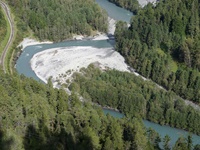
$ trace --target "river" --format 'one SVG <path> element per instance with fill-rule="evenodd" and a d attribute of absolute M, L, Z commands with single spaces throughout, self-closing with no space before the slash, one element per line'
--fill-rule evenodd
<path fill-rule="evenodd" d="M 17 71 L 21 74 L 23 74 L 28 77 L 31 77 L 39 81 L 41 81 L 35 74 L 32 70 L 30 64 L 30 60 L 33 56 L 35 54 L 42 51 L 52 48 L 60 47 L 75 46 L 92 46 L 98 48 L 104 48 L 113 47 L 111 43 L 107 40 L 91 41 L 93 40 L 85 40 L 81 41 L 70 41 L 58 43 L 48 44 L 42 44 L 30 46 L 26 47 L 17 61 L 16 66 Z M 128 11 L 118 7 L 115 5 L 111 3 L 106 0 L 96 0 L 97 3 L 107 11 L 109 16 L 114 19 L 117 20 L 122 20 L 127 22 L 131 19 L 132 13 Z M 171 144 L 173 145 L 180 135 L 184 135 L 184 136 L 188 135 L 188 132 L 181 130 L 169 127 L 170 126 L 161 126 L 157 124 L 144 120 L 144 123 L 146 127 L 150 127 L 154 129 L 163 137 L 167 134 L 170 136 L 171 140 Z M 193 143 L 196 144 L 200 144 L 200 136 L 194 135 L 193 136 Z M 122 117 L 123 115 L 117 112 L 116 112 L 109 110 L 105 110 L 115 116 Z"/>
<path fill-rule="evenodd" d="M 157 132 L 158 132 L 161 138 L 164 138 L 166 134 L 167 135 L 170 136 L 171 141 L 170 142 L 170 147 L 172 147 L 180 136 L 183 136 L 187 138 L 187 137 L 189 134 L 189 132 L 179 129 L 174 128 L 164 125 L 162 126 L 158 124 L 145 120 L 143 120 L 143 122 L 146 128 L 151 128 L 155 130 Z M 103 110 L 105 114 L 109 114 L 114 117 L 117 118 L 123 118 L 124 115 L 121 113 L 113 110 L 107 109 L 103 109 Z M 200 144 L 200 136 L 194 135 L 196 134 L 190 134 L 192 135 L 193 145 Z M 159 144 L 161 148 L 163 147 L 163 143 L 161 141 Z"/>

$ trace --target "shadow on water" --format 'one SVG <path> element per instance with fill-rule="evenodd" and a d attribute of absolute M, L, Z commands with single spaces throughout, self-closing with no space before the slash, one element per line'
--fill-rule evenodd
<path fill-rule="evenodd" d="M 114 48 L 115 44 L 115 38 L 113 34 L 107 34 L 107 35 L 109 39 L 107 40 Z"/>

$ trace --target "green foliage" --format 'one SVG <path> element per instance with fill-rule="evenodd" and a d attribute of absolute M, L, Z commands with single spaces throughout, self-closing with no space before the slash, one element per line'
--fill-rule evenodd
<path fill-rule="evenodd" d="M 154 147 L 155 149 L 159 150 L 160 148 L 159 149 L 159 144 L 161 141 L 161 139 L 158 133 L 154 130 L 150 128 L 150 129 L 147 130 L 147 133 L 149 141 Z"/>
<path fill-rule="evenodd" d="M 74 1 L 68 0 L 57 0 L 59 1 L 51 0 L 8 0 L 9 2 L 14 8 L 17 15 L 20 19 L 20 27 L 27 30 L 29 26 L 36 36 L 41 40 L 47 40 L 60 41 L 65 40 L 69 38 L 74 34 L 91 35 L 92 31 L 97 30 L 103 32 L 107 31 L 107 16 L 106 12 L 97 5 L 94 0 L 78 0 Z"/>
<path fill-rule="evenodd" d="M 187 146 L 187 143 L 185 138 L 181 137 L 176 141 L 175 147 L 174 145 L 173 150 L 189 150 Z"/>
<path fill-rule="evenodd" d="M 144 76 L 151 79 L 168 90 L 172 90 L 178 95 L 185 99 L 190 100 L 198 104 L 200 101 L 200 86 L 199 82 L 200 74 L 199 76 L 200 64 L 200 51 L 199 46 L 200 42 L 199 17 L 199 4 L 197 0 L 190 1 L 186 0 L 170 0 L 164 1 L 159 1 L 156 6 L 149 4 L 139 11 L 136 16 L 132 17 L 130 28 L 123 28 L 123 24 L 119 23 L 118 22 L 115 34 L 116 42 L 116 48 L 125 58 L 128 64 L 135 69 L 139 73 Z"/>
<path fill-rule="evenodd" d="M 5 48 L 1 46 L 4 46 L 4 43 L 3 43 L 5 39 L 4 39 L 6 36 L 7 30 L 7 26 L 6 21 L 4 17 L 4 15 L 2 11 L 3 11 L 1 7 L 0 8 L 0 35 L 4 35 L 5 36 L 0 36 L 0 52 L 4 50 L 2 49 Z"/>
<path fill-rule="evenodd" d="M 198 111 L 186 106 L 171 92 L 166 92 L 157 88 L 150 82 L 144 83 L 143 80 L 127 73 L 122 73 L 115 71 L 101 72 L 90 67 L 87 71 L 87 78 L 77 75 L 76 81 L 70 87 L 73 91 L 72 95 L 68 96 L 63 89 L 54 89 L 50 81 L 46 85 L 16 74 L 13 76 L 6 75 L 0 72 L 0 125 L 1 129 L 0 136 L 0 143 L 1 149 L 110 149 L 159 149 L 158 144 L 160 140 L 156 132 L 151 131 L 148 137 L 146 135 L 140 120 L 130 118 L 136 117 L 138 118 L 142 117 L 161 124 L 165 124 L 188 130 L 195 133 L 200 134 L 199 125 L 200 116 Z M 123 22 L 118 22 L 116 33 L 117 49 L 124 55 L 129 63 L 145 76 L 151 78 L 157 82 L 181 95 L 198 102 L 200 98 L 199 88 L 200 82 L 199 72 L 186 68 L 189 67 L 199 69 L 200 63 L 200 58 L 198 37 L 199 33 L 198 5 L 197 1 L 180 4 L 179 1 L 161 2 L 155 9 L 150 3 L 145 9 L 145 11 L 138 11 L 138 3 L 134 2 L 126 1 L 122 4 L 116 1 L 117 5 L 122 5 L 134 12 L 138 12 L 138 17 L 132 20 L 131 27 L 128 29 Z M 79 34 L 90 35 L 93 30 L 106 31 L 107 27 L 107 15 L 91 0 L 81 1 L 61 0 L 57 1 L 49 0 L 9 0 L 19 18 L 18 23 L 19 30 L 26 30 L 30 27 L 41 40 L 47 39 L 56 41 L 60 41 L 68 38 L 73 34 Z M 97 103 L 116 108 L 123 112 L 130 119 L 117 120 L 109 116 L 105 116 L 99 108 L 86 102 L 80 102 L 79 97 L 76 92 Z M 191 149 L 191 140 L 189 136 L 187 140 L 180 138 L 173 149 Z M 185 64 L 172 73 L 170 65 L 172 61 Z M 4 21 L 0 12 L 0 33 L 4 34 Z M 167 7 L 161 7 L 167 2 Z M 186 10 L 192 10 L 191 15 Z M 166 150 L 167 148 L 168 140 L 166 139 Z M 179 10 L 179 12 L 174 14 L 175 10 Z M 198 149 L 198 144 L 194 149 Z M 154 15 L 158 16 L 156 20 Z M 159 11 L 155 11 L 158 7 Z M 169 12 L 166 8 L 170 8 Z M 152 50 L 151 54 L 148 50 Z"/>
<path fill-rule="evenodd" d="M 136 119 L 132 120 L 122 119 L 124 120 L 118 120 L 108 115 L 107 116 L 102 112 L 101 108 L 88 102 L 80 102 L 78 94 L 72 93 L 69 97 L 63 89 L 54 89 L 50 80 L 49 80 L 47 85 L 35 81 L 19 75 L 15 74 L 11 76 L 0 71 L 0 95 L 1 93 L 0 102 L 0 149 L 7 150 L 26 149 L 36 150 L 40 149 L 47 150 L 51 149 L 55 150 L 66 149 L 96 150 L 103 149 L 107 150 L 114 149 L 131 149 L 138 147 L 137 149 L 147 149 L 152 145 L 148 145 L 144 127 L 140 121 Z"/>
<path fill-rule="evenodd" d="M 200 150 L 200 144 L 198 144 L 194 146 L 194 150 Z"/>
<path fill-rule="evenodd" d="M 164 146 L 164 150 L 170 150 L 170 146 L 169 145 L 170 141 L 170 137 L 167 135 L 166 135 L 163 140 L 164 143 L 163 148 Z"/>
<path fill-rule="evenodd" d="M 1 129 L 0 131 L 0 146 L 1 150 L 7 150 L 11 149 L 11 145 L 13 144 L 13 139 L 11 138 L 6 137 L 6 135 Z"/>
<path fill-rule="evenodd" d="M 200 135 L 200 131 L 198 127 L 200 118 L 200 114 L 199 111 L 195 110 L 190 106 L 186 106 L 184 102 L 177 97 L 173 92 L 168 92 L 158 87 L 150 81 L 145 81 L 141 78 L 139 78 L 133 74 L 125 72 L 121 72 L 114 70 L 110 70 L 105 72 L 101 72 L 93 66 L 91 66 L 87 69 L 84 69 L 84 76 L 80 74 L 76 74 L 74 84 L 80 87 L 80 96 L 87 92 L 87 97 L 89 95 L 93 102 L 97 103 L 103 106 L 107 106 L 118 109 L 124 114 L 128 117 L 141 117 L 147 119 L 156 123 L 169 125 L 175 127 L 187 130 Z"/>
<path fill-rule="evenodd" d="M 0 31 L 1 35 L 4 35 L 6 34 L 6 28 L 7 30 L 6 25 L 6 21 L 4 17 L 4 15 L 2 11 L 3 11 L 1 7 L 0 9 Z M 1 38 L 5 38 L 2 36 L 1 36 Z M 2 41 L 2 40 L 1 39 L 1 41 Z"/>

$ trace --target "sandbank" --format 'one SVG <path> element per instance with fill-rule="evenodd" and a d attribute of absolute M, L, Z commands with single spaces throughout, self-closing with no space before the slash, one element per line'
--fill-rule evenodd
<path fill-rule="evenodd" d="M 97 32 L 95 36 L 92 37 L 88 37 L 91 38 L 93 40 L 107 40 L 110 38 L 107 36 L 114 36 L 114 34 L 116 26 L 116 20 L 115 20 L 112 18 L 108 17 L 108 29 L 107 33 L 103 33 Z M 76 35 L 72 37 L 74 38 L 72 39 L 77 40 L 83 40 L 84 38 L 88 38 L 82 35 Z"/>
<path fill-rule="evenodd" d="M 23 41 L 17 46 L 20 47 L 21 45 L 22 49 L 22 50 L 28 46 L 42 44 L 50 44 L 54 42 L 46 41 L 40 42 L 34 39 L 28 38 L 24 38 Z"/>
<path fill-rule="evenodd" d="M 124 58 L 117 52 L 112 48 L 98 48 L 87 46 L 79 46 L 75 47 L 66 47 L 49 49 L 38 53 L 33 56 L 31 60 L 31 67 L 38 77 L 45 82 L 51 77 L 52 77 L 52 81 L 55 87 L 59 82 L 61 83 L 65 83 L 67 79 L 71 79 L 72 74 L 75 72 L 79 72 L 80 68 L 86 68 L 92 63 L 96 63 L 102 69 L 110 68 L 111 69 L 115 69 L 121 71 L 125 71 L 130 72 L 126 63 L 125 62 Z"/>

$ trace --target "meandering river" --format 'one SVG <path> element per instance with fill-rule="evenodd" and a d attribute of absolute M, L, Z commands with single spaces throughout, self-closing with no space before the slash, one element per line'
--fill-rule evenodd
<path fill-rule="evenodd" d="M 164 138 L 166 134 L 167 135 L 170 136 L 170 146 L 172 147 L 180 136 L 186 137 L 186 139 L 189 134 L 189 132 L 179 129 L 170 127 L 165 125 L 162 126 L 158 124 L 145 120 L 143 120 L 143 122 L 146 128 L 151 128 L 155 130 L 157 132 L 158 132 L 161 138 Z M 107 109 L 103 109 L 103 110 L 105 114 L 109 114 L 114 117 L 117 118 L 123 118 L 124 115 L 122 113 L 114 111 L 114 110 Z M 200 144 L 200 136 L 194 135 L 196 134 L 190 134 L 192 135 L 193 145 Z M 161 148 L 163 147 L 163 143 L 161 141 L 159 144 Z"/>
<path fill-rule="evenodd" d="M 81 41 L 70 41 L 58 43 L 48 44 L 42 44 L 31 46 L 26 47 L 17 61 L 16 66 L 17 71 L 21 74 L 23 74 L 28 77 L 31 77 L 39 81 L 41 81 L 35 74 L 32 70 L 30 64 L 30 60 L 33 56 L 35 54 L 42 51 L 49 49 L 58 47 L 77 46 L 92 46 L 98 48 L 104 48 L 113 47 L 111 43 L 108 42 L 110 41 L 104 40 L 95 41 L 89 40 L 85 40 Z M 97 3 L 108 12 L 108 15 L 112 18 L 116 20 L 122 20 L 128 22 L 131 18 L 132 14 L 131 12 L 118 7 L 107 0 L 96 0 Z M 146 127 L 150 127 L 157 131 L 160 135 L 162 137 L 164 137 L 167 133 L 171 138 L 171 145 L 173 145 L 180 135 L 181 136 L 187 136 L 188 132 L 167 126 L 161 126 L 157 124 L 144 120 L 144 123 Z M 116 117 L 122 117 L 123 115 L 117 112 L 109 110 L 104 110 L 105 113 L 109 113 Z M 196 144 L 200 144 L 200 136 L 199 136 L 192 134 L 193 138 L 193 143 Z"/>

